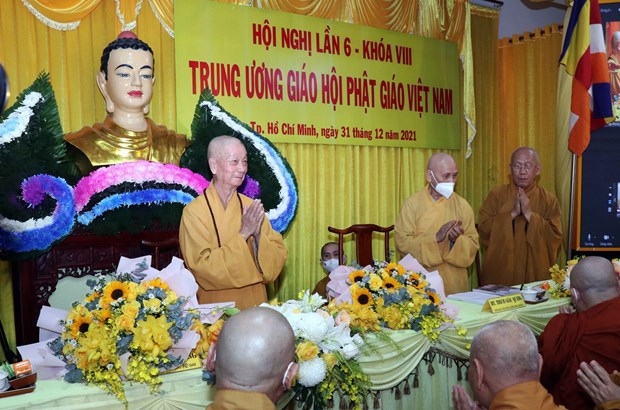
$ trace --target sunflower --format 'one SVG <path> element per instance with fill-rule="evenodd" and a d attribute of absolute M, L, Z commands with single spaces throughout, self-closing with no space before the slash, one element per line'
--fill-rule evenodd
<path fill-rule="evenodd" d="M 404 275 L 406 272 L 405 268 L 401 265 L 397 263 L 393 262 L 387 263 L 386 270 L 391 273 L 395 270 L 398 275 Z"/>
<path fill-rule="evenodd" d="M 76 337 L 81 333 L 84 334 L 89 330 L 89 327 L 93 320 L 92 315 L 89 315 L 83 316 L 76 316 L 73 321 L 70 327 L 70 332 L 71 336 Z"/>
<path fill-rule="evenodd" d="M 361 282 L 365 276 L 365 272 L 362 270 L 355 270 L 349 274 L 349 279 L 350 283 Z"/>
<path fill-rule="evenodd" d="M 157 278 L 144 282 L 143 282 L 139 285 L 145 290 L 152 287 L 156 288 L 160 288 L 166 292 L 169 288 L 168 284 L 161 279 L 161 278 L 157 277 Z"/>
<path fill-rule="evenodd" d="M 396 290 L 402 287 L 402 285 L 397 279 L 390 277 L 386 277 L 388 278 L 384 278 L 383 287 L 386 291 L 391 292 Z"/>
<path fill-rule="evenodd" d="M 441 304 L 441 299 L 439 295 L 434 291 L 428 291 L 426 292 L 429 298 L 433 303 L 437 305 Z"/>
<path fill-rule="evenodd" d="M 102 307 L 109 307 L 113 303 L 117 301 L 122 298 L 126 299 L 129 294 L 130 290 L 128 284 L 125 282 L 116 281 L 112 281 L 107 284 L 103 290 L 103 294 L 101 302 Z"/>
<path fill-rule="evenodd" d="M 371 292 L 367 289 L 358 287 L 357 289 L 352 290 L 352 297 L 354 304 L 362 305 L 363 306 L 370 305 L 373 301 Z"/>

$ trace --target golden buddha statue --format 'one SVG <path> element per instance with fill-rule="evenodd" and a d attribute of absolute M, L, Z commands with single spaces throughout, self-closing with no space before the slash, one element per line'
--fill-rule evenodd
<path fill-rule="evenodd" d="M 65 136 L 69 156 L 78 167 L 83 175 L 88 175 L 94 168 L 136 160 L 145 160 L 179 165 L 179 160 L 187 145 L 186 137 L 155 123 L 145 116 L 148 112 L 153 90 L 154 77 L 154 61 L 152 49 L 132 32 L 123 32 L 103 50 L 100 71 L 97 75 L 97 84 L 105 99 L 108 114 L 104 122 L 84 127 L 78 131 Z"/>

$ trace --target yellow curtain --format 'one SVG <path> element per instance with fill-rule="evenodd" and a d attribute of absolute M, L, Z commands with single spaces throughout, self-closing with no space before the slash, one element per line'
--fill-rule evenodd
<path fill-rule="evenodd" d="M 471 157 L 466 160 L 467 143 L 475 131 L 463 121 L 462 149 L 452 152 L 460 166 L 461 173 L 457 191 L 472 203 L 475 213 L 491 186 L 505 181 L 509 151 L 506 141 L 546 148 L 543 157 L 545 186 L 552 189 L 553 167 L 546 121 L 553 121 L 554 95 L 548 88 L 554 87 L 555 79 L 538 79 L 538 70 L 551 70 L 553 46 L 546 33 L 525 41 L 523 60 L 528 59 L 529 65 L 514 58 L 513 72 L 519 72 L 519 84 L 512 84 L 511 95 L 506 96 L 499 80 L 509 74 L 499 70 L 514 44 L 500 46 L 496 43 L 498 12 L 469 5 L 467 0 L 412 1 L 408 0 L 230 0 L 225 2 L 291 12 L 455 41 L 459 42 L 462 64 L 463 110 L 477 130 Z M 135 20 L 137 35 L 149 43 L 154 50 L 156 81 L 150 115 L 156 122 L 170 126 L 176 124 L 174 49 L 172 18 L 173 0 L 122 0 L 118 2 L 100 1 L 87 14 L 67 13 L 70 5 L 87 7 L 89 1 L 67 0 L 54 10 L 40 7 L 37 12 L 59 21 L 80 21 L 76 30 L 60 31 L 44 24 L 19 0 L 3 2 L 0 18 L 0 32 L 4 47 L 0 47 L 0 61 L 8 72 L 12 92 L 11 105 L 19 92 L 30 85 L 40 71 L 50 72 L 64 131 L 70 132 L 103 119 L 105 115 L 104 102 L 95 84 L 101 50 L 126 26 Z M 312 287 L 323 275 L 318 261 L 320 245 L 336 237 L 328 233 L 327 226 L 345 227 L 354 223 L 373 223 L 390 226 L 394 222 L 404 199 L 424 186 L 424 172 L 427 160 L 436 151 L 428 149 L 290 144 L 276 144 L 295 172 L 299 186 L 299 212 L 284 238 L 290 255 L 280 279 L 272 290 L 272 294 L 284 300 L 295 296 L 299 290 Z M 505 112 L 508 107 L 529 113 L 516 122 Z M 526 87 L 547 87 L 549 103 L 536 91 L 527 92 Z M 0 310 L 4 318 L 11 306 L 1 294 Z M 353 243 L 349 242 L 344 245 L 350 261 L 353 257 Z M 376 257 L 383 257 L 381 243 L 378 239 L 374 250 Z M 514 129 L 499 128 L 507 115 Z M 0 267 L 0 279 L 11 274 L 5 263 L 5 268 Z M 40 0 L 29 4 L 49 5 L 53 3 Z M 503 133 L 518 135 L 514 139 Z"/>

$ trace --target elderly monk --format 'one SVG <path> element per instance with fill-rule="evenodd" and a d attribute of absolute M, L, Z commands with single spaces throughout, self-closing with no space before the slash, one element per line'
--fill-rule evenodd
<path fill-rule="evenodd" d="M 510 166 L 512 179 L 511 183 L 497 187 L 490 192 L 479 210 L 478 229 L 483 250 L 483 261 L 479 279 L 480 285 L 491 284 L 513 285 L 548 279 L 549 269 L 556 261 L 562 238 L 560 204 L 555 196 L 537 184 L 537 177 L 541 171 L 538 155 L 534 149 L 527 147 L 520 147 L 512 153 Z"/>
<path fill-rule="evenodd" d="M 456 162 L 449 154 L 439 153 L 431 156 L 428 162 L 426 173 L 427 187 L 405 200 L 395 225 L 395 237 L 397 249 L 402 255 L 411 254 L 429 271 L 437 270 L 443 280 L 446 295 L 469 290 L 467 269 L 473 261 L 478 248 L 478 235 L 475 227 L 473 211 L 465 199 L 453 192 L 458 174 Z"/>
<path fill-rule="evenodd" d="M 277 311 L 266 307 L 258 307 L 246 310 L 233 316 L 225 322 L 216 344 L 215 350 L 210 349 L 207 365 L 214 363 L 216 379 L 216 392 L 214 400 L 206 409 L 212 410 L 276 410 L 275 404 L 284 392 L 290 389 L 298 369 L 298 364 L 294 362 L 295 354 L 294 333 L 287 319 Z"/>
<path fill-rule="evenodd" d="M 194 275 L 199 285 L 198 298 L 200 303 L 209 303 L 235 301 L 236 307 L 242 309 L 252 307 L 267 301 L 266 284 L 273 282 L 279 276 L 287 257 L 287 252 L 281 235 L 272 228 L 260 200 L 247 197 L 237 192 L 246 175 L 248 166 L 246 149 L 240 140 L 231 136 L 220 136 L 213 139 L 208 146 L 208 163 L 213 176 L 208 188 L 184 208 L 180 225 L 179 237 L 181 252 L 188 267 Z"/>
<path fill-rule="evenodd" d="M 83 175 L 88 175 L 94 168 L 136 160 L 147 160 L 156 162 L 178 164 L 187 144 L 185 136 L 176 133 L 156 124 L 145 116 L 149 109 L 155 79 L 154 72 L 154 62 L 152 49 L 145 43 L 140 40 L 131 32 L 123 32 L 103 50 L 100 71 L 97 75 L 97 83 L 104 97 L 108 114 L 104 122 L 85 127 L 78 131 L 65 136 L 69 156 L 78 167 Z"/>
<path fill-rule="evenodd" d="M 535 336 L 529 328 L 522 323 L 506 320 L 500 320 L 485 326 L 476 335 L 471 343 L 468 377 L 476 402 L 472 399 L 461 385 L 454 385 L 453 390 L 453 402 L 456 410 L 486 409 L 492 410 L 497 409 L 546 410 L 566 408 L 554 403 L 553 398 L 538 381 L 543 358 L 538 354 Z"/>
<path fill-rule="evenodd" d="M 570 277 L 570 288 L 576 312 L 569 314 L 561 313 L 550 320 L 539 338 L 539 351 L 543 357 L 544 361 L 541 377 L 541 382 L 552 394 L 556 403 L 564 405 L 571 409 L 593 409 L 594 403 L 585 391 L 578 385 L 576 373 L 581 363 L 595 360 L 603 366 L 608 373 L 620 368 L 620 293 L 620 289 L 612 263 L 603 257 L 592 256 L 581 259 L 572 269 Z"/>

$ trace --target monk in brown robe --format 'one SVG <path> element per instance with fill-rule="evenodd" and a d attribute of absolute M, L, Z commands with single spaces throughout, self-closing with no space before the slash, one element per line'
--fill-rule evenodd
<path fill-rule="evenodd" d="M 453 386 L 453 402 L 455 410 L 500 409 L 542 410 L 565 409 L 565 407 L 556 405 L 552 397 L 539 382 L 539 378 L 542 359 L 538 353 L 535 336 L 527 326 L 516 321 L 500 320 L 485 326 L 477 333 L 472 342 L 470 350 L 470 363 L 468 371 L 468 379 L 476 401 L 471 398 L 462 385 Z"/>
<path fill-rule="evenodd" d="M 620 289 L 612 263 L 603 257 L 590 256 L 580 260 L 571 271 L 570 280 L 571 293 L 576 312 L 568 314 L 561 313 L 550 320 L 539 338 L 539 350 L 544 360 L 541 376 L 541 382 L 552 394 L 556 403 L 564 405 L 571 409 L 593 409 L 594 403 L 585 391 L 578 385 L 576 373 L 581 363 L 596 360 L 609 373 L 616 369 L 620 369 L 620 297 Z"/>
<path fill-rule="evenodd" d="M 108 115 L 103 123 L 85 127 L 74 133 L 67 134 L 65 138 L 68 154 L 83 175 L 87 175 L 95 168 L 129 161 L 144 160 L 178 165 L 187 143 L 186 137 L 155 123 L 144 115 L 148 113 L 153 90 L 154 77 L 154 62 L 152 49 L 130 32 L 122 32 L 119 37 L 105 48 L 102 55 L 100 71 L 97 76 L 97 84 L 105 99 Z"/>
<path fill-rule="evenodd" d="M 555 196 L 537 184 L 536 180 L 541 171 L 538 155 L 534 149 L 527 147 L 520 147 L 512 153 L 510 166 L 512 181 L 506 185 L 496 187 L 490 192 L 479 210 L 478 230 L 483 251 L 483 261 L 479 279 L 480 285 L 492 284 L 513 285 L 548 279 L 549 269 L 556 261 L 562 240 L 560 204 Z"/>
<path fill-rule="evenodd" d="M 281 235 L 273 229 L 259 199 L 254 200 L 237 192 L 246 175 L 248 167 L 246 149 L 239 139 L 229 136 L 220 136 L 213 139 L 208 146 L 208 163 L 213 176 L 211 183 L 201 196 L 197 197 L 184 208 L 179 231 L 180 248 L 185 261 L 199 285 L 198 298 L 199 304 L 234 301 L 238 308 L 245 309 L 267 301 L 266 284 L 271 283 L 279 276 L 288 254 Z"/>

